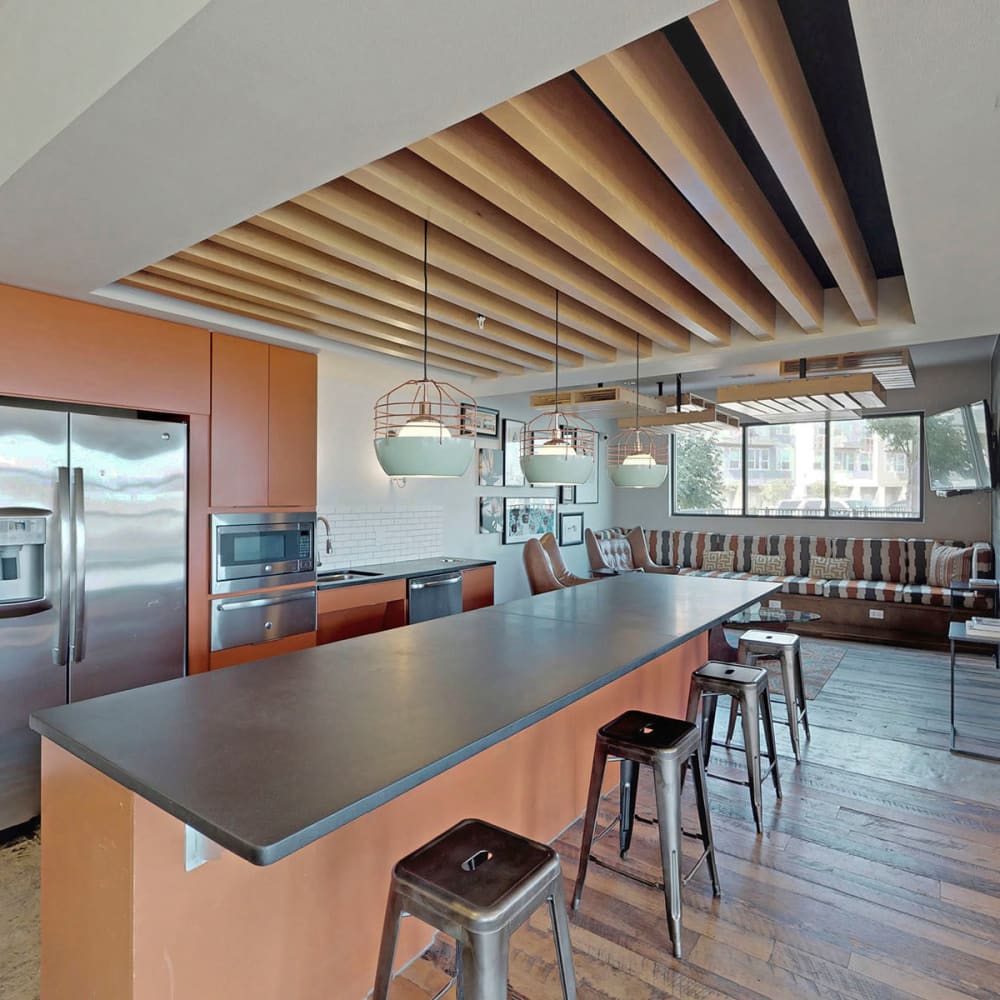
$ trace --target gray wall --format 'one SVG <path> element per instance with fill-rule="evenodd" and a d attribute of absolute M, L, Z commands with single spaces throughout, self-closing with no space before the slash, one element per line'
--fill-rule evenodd
<path fill-rule="evenodd" d="M 323 512 L 346 506 L 389 514 L 409 508 L 439 508 L 434 516 L 443 523 L 441 551 L 432 554 L 496 559 L 495 593 L 497 603 L 529 595 L 523 564 L 523 545 L 504 545 L 499 535 L 478 533 L 478 500 L 481 495 L 554 497 L 555 489 L 479 487 L 476 462 L 462 479 L 410 479 L 403 489 L 389 480 L 378 465 L 372 444 L 374 403 L 378 396 L 404 380 L 419 377 L 417 366 L 389 361 L 371 355 L 322 352 L 319 363 L 318 438 L 318 511 Z M 613 490 L 603 463 L 604 449 L 602 440 L 599 492 L 599 503 L 557 508 L 584 512 L 584 526 L 599 527 L 612 523 Z M 502 417 L 526 420 L 536 415 L 529 407 L 527 395 L 490 399 L 481 384 L 474 389 L 478 403 L 500 409 Z M 589 573 L 584 544 L 564 549 L 564 557 L 571 570 L 585 575 Z M 324 563 L 337 564 L 337 546 L 331 556 L 323 556 Z M 603 421 L 600 430 L 608 431 L 611 425 Z"/>
<path fill-rule="evenodd" d="M 670 479 L 658 490 L 616 490 L 612 510 L 614 524 L 677 529 L 714 530 L 743 534 L 790 533 L 812 535 L 832 534 L 867 537 L 928 537 L 977 541 L 1000 537 L 1000 511 L 994 512 L 992 498 L 986 492 L 944 499 L 936 496 L 925 488 L 923 522 L 883 520 L 828 520 L 808 518 L 710 518 L 694 516 L 668 517 Z M 993 379 L 989 365 L 981 363 L 944 366 L 917 371 L 917 386 L 911 390 L 894 390 L 890 396 L 890 407 L 881 412 L 935 412 L 978 399 L 992 398 L 994 412 L 1000 412 L 997 401 L 1000 394 L 995 363 Z"/>
<path fill-rule="evenodd" d="M 989 396 L 995 430 L 1000 419 L 1000 336 L 995 343 L 989 367 L 990 373 L 990 392 Z M 991 539 L 995 548 L 1000 542 L 1000 496 L 995 489 L 992 498 Z"/>

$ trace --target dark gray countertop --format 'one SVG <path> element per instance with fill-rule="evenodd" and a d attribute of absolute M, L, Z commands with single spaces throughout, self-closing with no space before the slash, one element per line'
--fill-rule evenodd
<path fill-rule="evenodd" d="M 358 566 L 345 569 L 332 562 L 328 567 L 320 567 L 318 574 L 317 585 L 319 590 L 402 579 L 408 579 L 448 572 L 495 565 L 495 561 L 459 558 L 446 556 Z M 324 573 L 334 573 L 338 571 L 371 573 L 376 575 L 351 580 L 323 582 Z"/>
<path fill-rule="evenodd" d="M 677 576 L 630 574 L 550 594 L 38 712 L 30 718 L 33 729 L 236 854 L 256 864 L 270 864 L 618 678 L 774 592 L 780 584 Z"/>

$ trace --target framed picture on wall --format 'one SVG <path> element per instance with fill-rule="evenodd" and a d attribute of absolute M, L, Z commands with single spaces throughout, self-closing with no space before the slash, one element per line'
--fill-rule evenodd
<path fill-rule="evenodd" d="M 494 487 L 503 485 L 503 477 L 504 453 L 502 449 L 483 448 L 478 450 L 478 459 L 479 465 L 478 482 L 480 486 Z"/>
<path fill-rule="evenodd" d="M 570 546 L 582 544 L 584 539 L 584 512 L 568 512 L 559 514 L 559 546 Z"/>
<path fill-rule="evenodd" d="M 560 504 L 576 504 L 576 486 L 560 486 L 558 499 Z"/>
<path fill-rule="evenodd" d="M 547 532 L 555 532 L 556 498 L 518 498 L 504 497 L 503 544 L 522 544 L 533 538 L 537 539 Z"/>
<path fill-rule="evenodd" d="M 503 474 L 503 485 L 520 487 L 526 484 L 520 461 L 520 441 L 521 433 L 525 422 L 506 418 L 503 421 L 503 449 L 504 453 Z"/>
<path fill-rule="evenodd" d="M 500 419 L 499 410 L 487 407 L 477 406 L 476 413 L 475 429 L 477 437 L 484 438 L 490 438 L 499 440 Z M 463 418 L 467 409 L 464 403 L 461 408 Z"/>
<path fill-rule="evenodd" d="M 600 455 L 600 434 L 595 439 L 595 457 L 594 468 L 588 481 L 581 485 L 575 487 L 575 504 L 595 504 L 599 502 L 599 481 L 601 472 Z"/>
<path fill-rule="evenodd" d="M 479 534 L 503 534 L 504 512 L 503 498 L 498 496 L 481 496 L 479 500 Z"/>

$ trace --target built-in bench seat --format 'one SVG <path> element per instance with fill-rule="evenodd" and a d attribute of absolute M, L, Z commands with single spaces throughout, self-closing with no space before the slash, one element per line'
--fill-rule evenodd
<path fill-rule="evenodd" d="M 679 574 L 727 578 L 769 580 L 782 583 L 781 606 L 819 612 L 823 621 L 812 631 L 840 635 L 873 627 L 890 633 L 911 630 L 923 635 L 944 636 L 952 609 L 959 609 L 958 618 L 992 610 L 992 601 L 986 596 L 927 582 L 933 546 L 945 545 L 972 549 L 971 576 L 993 577 L 993 549 L 987 542 L 967 543 L 929 539 L 863 538 L 787 535 L 742 535 L 686 530 L 647 530 L 646 540 L 653 563 L 674 567 Z M 847 558 L 851 575 L 840 580 L 810 574 L 815 557 Z M 782 556 L 781 573 L 766 575 L 750 572 L 754 555 Z M 703 568 L 707 552 L 733 551 L 734 571 Z M 882 611 L 882 618 L 868 613 L 873 606 Z"/>

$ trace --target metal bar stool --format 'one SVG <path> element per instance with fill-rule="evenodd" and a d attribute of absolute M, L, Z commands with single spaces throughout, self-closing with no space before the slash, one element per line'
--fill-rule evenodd
<path fill-rule="evenodd" d="M 776 659 L 780 662 L 783 690 L 793 751 L 796 762 L 800 762 L 800 747 L 799 722 L 804 726 L 806 739 L 811 740 L 802 668 L 799 636 L 787 633 L 752 630 L 743 633 L 739 640 L 738 661 L 743 664 L 754 667 L 760 659 Z M 739 705 L 732 701 L 726 743 L 731 745 Z"/>
<path fill-rule="evenodd" d="M 719 695 L 730 696 L 741 709 L 745 751 L 749 780 L 743 781 L 707 771 L 708 776 L 749 787 L 752 810 L 757 832 L 762 834 L 762 782 L 770 773 L 777 797 L 781 799 L 781 792 L 772 715 L 769 697 L 767 670 L 711 661 L 693 672 L 689 691 L 688 720 L 693 723 L 702 707 L 701 741 L 703 758 L 708 761 L 712 746 L 729 746 L 713 739 L 717 703 Z M 760 746 L 760 726 L 763 722 L 768 759 L 768 767 L 762 768 Z"/>
<path fill-rule="evenodd" d="M 668 930 L 675 958 L 682 958 L 681 924 L 682 914 L 681 889 L 707 859 L 715 897 L 720 895 L 705 771 L 697 728 L 689 722 L 630 710 L 598 730 L 584 824 L 579 867 L 573 900 L 574 909 L 579 908 L 589 861 L 664 893 Z M 618 825 L 620 830 L 620 856 L 624 859 L 628 853 L 635 819 L 637 781 L 640 763 L 653 767 L 658 818 L 640 821 L 658 823 L 663 882 L 652 882 L 624 869 L 602 861 L 591 854 L 593 844 Z M 608 758 L 621 760 L 620 809 L 617 819 L 595 837 L 595 832 L 605 770 Z M 681 796 L 684 766 L 690 762 L 694 771 L 696 796 L 701 830 L 696 834 L 683 831 L 681 823 Z M 701 840 L 704 850 L 689 872 L 682 876 L 680 868 L 682 835 Z"/>
<path fill-rule="evenodd" d="M 456 939 L 457 993 L 459 1000 L 506 1000 L 510 935 L 541 905 L 549 903 L 564 1000 L 576 1000 L 576 988 L 563 883 L 558 855 L 549 847 L 479 820 L 467 818 L 398 862 L 394 867 L 385 915 L 373 999 L 387 1000 L 400 919 L 412 915 Z M 437 1000 L 455 983 L 454 978 L 437 995 Z"/>

